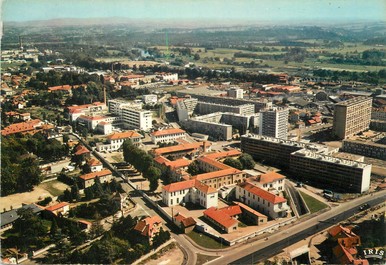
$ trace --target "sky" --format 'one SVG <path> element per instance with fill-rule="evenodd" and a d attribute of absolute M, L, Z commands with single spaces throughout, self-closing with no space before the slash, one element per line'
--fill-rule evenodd
<path fill-rule="evenodd" d="M 99 18 L 118 17 L 136 19 L 169 19 L 206 20 L 221 20 L 276 21 L 333 21 L 344 22 L 364 20 L 386 21 L 386 0 L 134 0 L 8 0 L 1 0 L 2 20 L 7 22 L 12 21 L 22 22 L 36 20 L 44 20 L 60 18 Z"/>

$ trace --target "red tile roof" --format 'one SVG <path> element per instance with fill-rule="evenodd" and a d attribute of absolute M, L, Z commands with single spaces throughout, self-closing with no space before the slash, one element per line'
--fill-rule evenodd
<path fill-rule="evenodd" d="M 148 217 L 144 219 L 139 221 L 133 229 L 141 233 L 141 235 L 152 238 L 154 234 L 159 232 L 158 229 L 154 229 L 156 225 L 156 227 L 160 224 L 162 224 L 162 219 L 158 216 L 154 216 L 152 217 Z"/>
<path fill-rule="evenodd" d="M 187 180 L 179 182 L 172 183 L 165 186 L 163 186 L 163 189 L 168 192 L 170 193 L 171 192 L 179 191 L 189 189 L 194 187 L 199 190 L 205 193 L 206 194 L 215 193 L 218 191 L 217 190 L 206 185 L 196 180 L 192 179 L 193 180 Z"/>
<path fill-rule="evenodd" d="M 60 86 L 56 86 L 50 87 L 47 89 L 51 92 L 52 91 L 58 91 L 63 90 L 68 91 L 72 89 L 73 88 L 69 85 L 64 85 Z"/>
<path fill-rule="evenodd" d="M 86 163 L 90 166 L 95 166 L 102 165 L 102 163 L 98 160 L 94 158 L 92 158 Z"/>
<path fill-rule="evenodd" d="M 171 128 L 173 129 L 167 129 L 156 131 L 150 134 L 156 137 L 168 135 L 175 134 L 185 134 L 185 131 L 181 129 L 175 128 Z"/>
<path fill-rule="evenodd" d="M 76 145 L 75 152 L 74 154 L 76 155 L 80 155 L 88 153 L 90 153 L 90 152 L 87 148 L 82 145 L 78 145 L 77 147 Z"/>
<path fill-rule="evenodd" d="M 134 131 L 127 131 L 125 132 L 117 132 L 112 134 L 108 136 L 107 135 L 107 139 L 114 140 L 120 139 L 137 138 L 141 138 L 142 136 L 142 135 Z"/>
<path fill-rule="evenodd" d="M 238 156 L 242 154 L 241 152 L 235 149 L 232 149 L 232 150 L 220 152 L 215 152 L 207 154 L 204 156 L 213 159 L 221 159 L 227 157 L 229 157 Z"/>
<path fill-rule="evenodd" d="M 246 182 L 240 184 L 238 185 L 247 191 L 271 203 L 275 204 L 282 203 L 287 201 L 285 198 L 278 196 L 260 188 L 255 186 L 250 183 Z"/>
<path fill-rule="evenodd" d="M 240 170 L 232 168 L 230 168 L 226 169 L 217 171 L 200 174 L 192 177 L 193 178 L 198 180 L 201 181 L 205 180 L 210 179 L 227 176 L 228 175 L 230 175 L 242 173 Z"/>
<path fill-rule="evenodd" d="M 70 204 L 67 202 L 62 202 L 57 204 L 56 204 L 48 207 L 44 209 L 50 211 L 55 211 L 64 207 Z"/>
<path fill-rule="evenodd" d="M 219 211 L 221 211 L 232 217 L 238 215 L 242 213 L 241 209 L 239 205 L 232 205 L 234 206 L 230 206 L 224 207 L 219 209 Z"/>
<path fill-rule="evenodd" d="M 181 222 L 185 228 L 192 226 L 195 226 L 196 225 L 196 221 L 191 217 L 190 217 L 183 219 Z"/>
<path fill-rule="evenodd" d="M 259 212 L 244 204 L 240 202 L 234 202 L 236 201 L 232 202 L 239 206 L 243 209 L 255 215 L 256 216 L 267 218 L 268 218 L 267 216 Z"/>
<path fill-rule="evenodd" d="M 27 122 L 15 123 L 10 125 L 4 128 L 1 132 L 2 135 L 4 136 L 12 134 L 34 132 L 34 131 L 37 127 L 42 125 L 43 123 L 42 121 L 38 119 L 33 119 L 35 120 L 25 121 Z"/>
<path fill-rule="evenodd" d="M 172 183 L 165 186 L 163 186 L 163 190 L 167 191 L 168 192 L 173 192 L 182 190 L 189 189 L 193 187 L 195 183 L 195 180 L 186 180 L 188 181 L 184 181 Z"/>
<path fill-rule="evenodd" d="M 287 178 L 285 176 L 280 174 L 273 171 L 266 173 L 259 176 L 259 183 L 262 184 L 271 183 L 279 180 Z"/>
<path fill-rule="evenodd" d="M 157 155 L 167 154 L 169 153 L 187 151 L 191 151 L 196 150 L 200 148 L 203 148 L 204 143 L 202 142 L 195 142 L 197 143 L 192 143 L 179 145 L 167 147 L 159 148 L 154 150 L 153 152 Z M 209 142 L 205 142 L 205 146 L 208 147 L 212 146 L 211 145 L 211 143 Z"/>
<path fill-rule="evenodd" d="M 87 180 L 96 178 L 97 177 L 101 177 L 109 175 L 113 174 L 112 173 L 110 170 L 106 169 L 102 170 L 98 172 L 94 172 L 86 174 L 80 176 L 78 177 L 84 180 Z"/>
<path fill-rule="evenodd" d="M 225 212 L 215 208 L 216 207 L 211 207 L 203 212 L 204 216 L 206 216 L 218 223 L 222 226 L 226 228 L 228 228 L 234 226 L 238 224 L 238 221 L 230 216 Z"/>

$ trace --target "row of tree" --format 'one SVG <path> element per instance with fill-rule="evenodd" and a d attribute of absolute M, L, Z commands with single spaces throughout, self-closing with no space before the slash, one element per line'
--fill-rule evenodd
<path fill-rule="evenodd" d="M 250 154 L 244 153 L 241 156 L 236 159 L 230 158 L 226 158 L 223 162 L 223 163 L 232 167 L 240 170 L 247 169 L 253 169 L 255 165 L 255 163 L 253 159 Z"/>
<path fill-rule="evenodd" d="M 150 191 L 155 191 L 158 186 L 158 181 L 161 176 L 161 170 L 154 165 L 154 160 L 152 156 L 134 145 L 130 140 L 126 140 L 123 145 L 123 153 L 125 161 L 129 163 L 142 173 L 145 178 L 149 180 L 150 184 Z"/>

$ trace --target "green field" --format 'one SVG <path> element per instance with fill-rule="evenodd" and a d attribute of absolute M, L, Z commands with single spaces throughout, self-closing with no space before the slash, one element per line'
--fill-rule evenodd
<path fill-rule="evenodd" d="M 326 204 L 318 200 L 311 196 L 310 196 L 303 192 L 299 191 L 304 200 L 307 205 L 309 209 L 311 214 L 319 211 L 323 209 L 329 207 Z"/>
<path fill-rule="evenodd" d="M 224 245 L 215 240 L 210 237 L 206 236 L 205 234 L 199 233 L 195 231 L 193 231 L 188 234 L 187 235 L 200 246 L 205 247 L 211 249 L 218 249 L 225 248 L 228 247 Z"/>

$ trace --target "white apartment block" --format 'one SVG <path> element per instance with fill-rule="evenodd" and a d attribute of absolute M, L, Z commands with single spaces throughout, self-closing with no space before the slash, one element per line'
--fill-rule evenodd
<path fill-rule="evenodd" d="M 198 204 L 207 209 L 211 207 L 217 207 L 218 203 L 218 195 L 217 190 L 206 185 L 196 180 L 189 180 L 185 181 L 172 183 L 163 187 L 162 194 L 162 199 L 165 204 L 169 207 L 177 205 L 188 202 L 191 202 L 195 204 Z"/>
<path fill-rule="evenodd" d="M 285 108 L 278 108 L 274 109 L 261 110 L 260 115 L 259 134 L 265 136 L 283 139 L 287 139 L 288 125 L 288 120 L 289 110 Z"/>
<path fill-rule="evenodd" d="M 176 73 L 164 73 L 166 74 L 162 74 L 161 76 L 164 81 L 168 82 L 173 81 L 177 81 L 178 79 L 178 74 Z"/>
<path fill-rule="evenodd" d="M 374 120 L 379 120 L 386 121 L 386 107 L 382 107 L 384 108 L 373 108 L 371 114 L 371 119 Z"/>
<path fill-rule="evenodd" d="M 276 195 L 256 186 L 251 183 L 247 182 L 243 182 L 236 187 L 236 198 L 245 204 L 254 209 L 268 216 L 273 219 L 282 218 L 287 217 L 290 211 L 290 207 L 289 207 L 285 198 Z"/>
<path fill-rule="evenodd" d="M 122 108 L 127 107 L 131 107 L 137 109 L 142 109 L 142 102 L 134 101 L 128 101 L 116 99 L 112 100 L 109 100 L 108 103 L 108 109 L 109 113 L 120 116 L 122 115 Z"/>
<path fill-rule="evenodd" d="M 230 88 L 227 92 L 227 96 L 229 97 L 236 98 L 240 98 L 242 99 L 244 94 L 244 90 L 243 89 L 235 88 Z"/>
<path fill-rule="evenodd" d="M 139 109 L 135 109 L 127 106 L 122 108 L 122 114 L 121 118 L 123 123 L 126 128 L 131 129 L 137 129 L 147 131 L 151 129 L 152 127 L 152 112 L 150 111 Z"/>
<path fill-rule="evenodd" d="M 172 129 L 167 129 L 156 131 L 152 133 L 151 134 L 151 139 L 154 144 L 163 143 L 167 143 L 176 141 L 177 139 L 186 138 L 186 133 L 184 130 L 176 128 L 170 128 Z"/>

